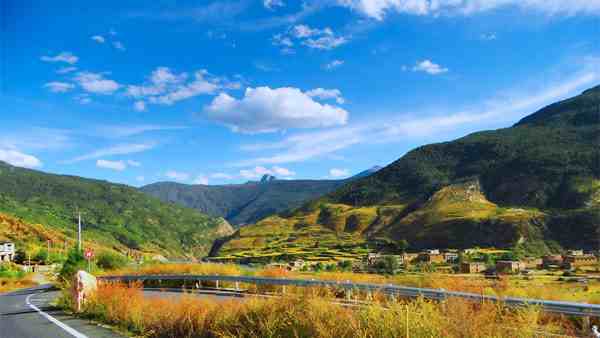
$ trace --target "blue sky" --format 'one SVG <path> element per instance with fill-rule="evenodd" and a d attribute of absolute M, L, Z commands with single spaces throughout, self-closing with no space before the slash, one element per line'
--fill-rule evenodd
<path fill-rule="evenodd" d="M 8 1 L 3 4 L 4 21 L 2 34 L 0 160 L 53 173 L 79 175 L 138 186 L 158 181 L 206 184 L 227 184 L 256 179 L 267 172 L 282 178 L 342 178 L 375 165 L 387 165 L 418 145 L 449 140 L 480 130 L 506 127 L 545 105 L 573 95 L 600 83 L 600 0 L 442 0 L 218 1 L 103 1 L 75 7 L 73 1 Z"/>

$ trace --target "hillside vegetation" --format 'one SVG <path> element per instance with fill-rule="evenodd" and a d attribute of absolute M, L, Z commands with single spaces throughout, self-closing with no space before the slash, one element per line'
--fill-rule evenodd
<path fill-rule="evenodd" d="M 223 217 L 234 225 L 241 225 L 254 222 L 271 215 L 301 206 L 306 201 L 320 197 L 330 192 L 352 180 L 368 176 L 380 169 L 380 167 L 374 167 L 345 180 L 278 180 L 266 174 L 260 182 L 249 182 L 245 184 L 223 185 L 191 185 L 169 182 L 159 182 L 142 187 L 141 190 L 166 202 L 170 202 L 198 210 L 204 213 L 217 217 Z"/>
<path fill-rule="evenodd" d="M 248 255 L 250 250 L 264 255 L 287 243 L 281 250 L 288 253 L 290 244 L 298 243 L 298 238 L 310 238 L 311 243 L 301 243 L 293 250 L 305 250 L 310 244 L 332 236 L 339 240 L 331 247 L 346 247 L 346 236 L 352 236 L 354 242 L 364 246 L 407 240 L 412 248 L 445 247 L 464 248 L 474 246 L 514 247 L 518 245 L 532 252 L 539 253 L 569 248 L 598 249 L 600 243 L 600 86 L 586 91 L 579 96 L 553 104 L 525 118 L 510 128 L 475 133 L 453 141 L 419 147 L 373 175 L 348 183 L 326 196 L 307 203 L 294 211 L 283 213 L 281 218 L 267 219 L 239 231 L 227 241 L 218 241 L 212 251 L 213 255 L 223 257 Z M 355 212 L 361 213 L 370 209 L 370 217 L 348 217 Z M 264 247 L 247 243 L 267 241 Z"/>
<path fill-rule="evenodd" d="M 159 253 L 165 256 L 202 255 L 207 253 L 214 238 L 228 234 L 231 230 L 230 226 L 221 219 L 210 217 L 194 210 L 161 202 L 129 186 L 71 176 L 52 175 L 37 171 L 14 167 L 0 161 L 0 212 L 17 217 L 28 223 L 41 225 L 40 229 L 57 237 L 61 234 L 74 239 L 77 219 L 76 212 L 81 211 L 84 223 L 84 238 L 99 245 L 121 251 L 127 248 L 147 252 Z"/>

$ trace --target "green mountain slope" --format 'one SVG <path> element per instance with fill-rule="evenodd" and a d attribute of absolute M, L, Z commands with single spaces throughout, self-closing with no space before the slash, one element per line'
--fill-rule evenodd
<path fill-rule="evenodd" d="M 303 203 L 326 194 L 334 190 L 350 180 L 368 176 L 379 170 L 379 167 L 372 167 L 347 180 L 278 180 L 271 176 L 266 175 L 260 182 L 249 182 L 245 184 L 212 186 L 202 185 L 190 185 L 168 182 L 155 183 L 142 187 L 142 191 L 167 202 L 171 202 L 201 211 L 210 215 L 224 218 L 234 225 L 241 225 L 255 222 L 267 216 L 298 207 Z"/>
<path fill-rule="evenodd" d="M 20 218 L 27 222 L 39 224 L 59 231 L 74 236 L 77 209 L 82 212 L 84 223 L 84 237 L 105 246 L 121 250 L 128 248 L 170 256 L 199 255 L 205 254 L 214 238 L 228 234 L 231 229 L 223 220 L 210 217 L 193 210 L 161 202 L 129 186 L 71 176 L 54 175 L 16 167 L 0 162 L 0 211 Z"/>
<path fill-rule="evenodd" d="M 293 230 L 306 215 L 316 215 L 309 225 L 338 235 L 359 234 L 363 246 L 406 239 L 413 249 L 431 247 L 467 247 L 476 245 L 507 247 L 521 245 L 533 250 L 544 251 L 551 247 L 581 247 L 589 249 L 600 247 L 600 86 L 586 91 L 579 96 L 553 104 L 525 118 L 510 128 L 475 133 L 453 141 L 419 147 L 373 175 L 348 183 L 325 197 L 306 204 L 301 208 L 286 214 L 284 219 Z M 358 230 L 347 225 L 353 222 L 343 214 L 366 208 L 375 208 L 376 217 Z M 233 236 L 229 242 L 219 242 L 212 253 L 218 256 L 237 255 L 236 242 L 243 239 L 243 232 Z M 251 230 L 243 229 L 249 233 L 263 233 L 265 242 L 287 241 L 286 245 L 295 245 L 296 232 L 289 233 L 287 239 L 271 238 L 268 232 L 261 232 L 262 221 Z M 331 228 L 321 215 L 338 217 L 335 222 L 342 225 Z M 343 211 L 330 212 L 332 206 L 343 206 Z M 332 244 L 329 250 L 341 245 L 344 241 Z M 315 231 L 312 240 L 318 240 L 319 232 Z"/>

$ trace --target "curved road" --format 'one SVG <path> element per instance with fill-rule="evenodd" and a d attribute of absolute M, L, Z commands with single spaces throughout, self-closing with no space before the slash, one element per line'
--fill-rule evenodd
<path fill-rule="evenodd" d="M 0 295 L 0 338 L 70 338 L 74 337 L 81 338 L 119 338 L 123 337 L 106 328 L 101 327 L 87 321 L 68 316 L 61 311 L 53 308 L 49 304 L 60 294 L 50 285 L 44 285 L 36 288 L 26 289 Z"/>

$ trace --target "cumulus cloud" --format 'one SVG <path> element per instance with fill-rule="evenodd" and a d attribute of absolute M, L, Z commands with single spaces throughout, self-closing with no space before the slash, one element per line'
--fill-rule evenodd
<path fill-rule="evenodd" d="M 15 166 L 28 168 L 32 168 L 41 167 L 42 163 L 39 159 L 32 155 L 26 154 L 14 149 L 0 149 L 0 160 Z"/>
<path fill-rule="evenodd" d="M 69 83 L 61 82 L 53 81 L 55 82 L 51 82 L 44 84 L 44 87 L 51 91 L 51 92 L 58 93 L 62 93 L 67 92 L 73 89 L 74 85 Z"/>
<path fill-rule="evenodd" d="M 72 72 L 77 70 L 77 67 L 73 67 L 72 66 L 68 67 L 62 67 L 57 70 L 56 73 L 60 74 L 64 74 Z"/>
<path fill-rule="evenodd" d="M 329 170 L 329 176 L 335 178 L 339 178 L 346 177 L 350 176 L 350 173 L 348 169 L 345 169 L 333 168 Z"/>
<path fill-rule="evenodd" d="M 343 98 L 340 90 L 336 89 L 329 89 L 318 88 L 307 91 L 306 94 L 307 95 L 314 98 L 323 99 L 321 100 L 333 99 L 337 102 L 335 103 L 341 104 L 345 103 L 345 99 Z"/>
<path fill-rule="evenodd" d="M 270 175 L 282 177 L 286 178 L 291 177 L 296 175 L 296 173 L 286 168 L 281 167 L 277 166 L 273 166 L 271 169 L 261 166 L 256 166 L 253 168 L 240 170 L 240 176 L 245 179 L 256 179 L 260 178 L 265 175 Z"/>
<path fill-rule="evenodd" d="M 237 99 L 225 93 L 219 94 L 204 110 L 209 118 L 229 126 L 235 131 L 254 133 L 272 132 L 292 128 L 312 128 L 333 126 L 346 124 L 348 119 L 348 112 L 338 107 L 314 101 L 311 97 L 297 88 L 289 87 L 276 88 L 272 89 L 268 87 L 259 87 L 255 88 L 247 88 L 243 98 Z"/>
<path fill-rule="evenodd" d="M 120 84 L 114 81 L 109 79 L 105 79 L 103 75 L 98 73 L 84 72 L 79 72 L 75 78 L 75 81 L 86 91 L 91 93 L 100 94 L 111 94 L 120 88 Z"/>
<path fill-rule="evenodd" d="M 96 166 L 100 168 L 109 169 L 117 171 L 122 171 L 126 169 L 127 165 L 122 161 L 121 160 L 117 161 L 112 161 L 100 159 L 96 161 Z"/>
<path fill-rule="evenodd" d="M 174 73 L 167 67 L 158 67 L 152 73 L 149 78 L 148 82 L 142 85 L 128 85 L 126 95 L 138 99 L 146 98 L 149 103 L 155 104 L 170 105 L 182 100 L 201 95 L 213 95 L 221 88 L 235 89 L 239 87 L 239 83 L 230 81 L 226 79 L 213 77 L 205 70 L 200 70 L 195 72 L 192 78 L 188 81 L 188 74 L 184 72 L 179 74 Z"/>
<path fill-rule="evenodd" d="M 180 172 L 172 170 L 165 172 L 165 176 L 170 179 L 177 181 L 186 181 L 190 178 L 190 174 L 185 172 Z"/>
<path fill-rule="evenodd" d="M 436 75 L 448 72 L 448 68 L 443 67 L 438 64 L 434 63 L 428 59 L 417 62 L 415 66 L 413 66 L 412 70 L 416 72 L 423 72 L 427 73 L 431 75 Z"/>
<path fill-rule="evenodd" d="M 49 62 L 62 62 L 70 64 L 76 64 L 79 59 L 78 57 L 74 55 L 70 52 L 62 52 L 54 56 L 43 56 L 40 58 L 42 61 Z"/>
<path fill-rule="evenodd" d="M 95 35 L 91 37 L 91 39 L 98 43 L 103 43 L 105 42 L 105 38 L 103 36 L 99 35 Z"/>
<path fill-rule="evenodd" d="M 332 70 L 341 66 L 345 63 L 344 62 L 343 60 L 337 60 L 337 59 L 328 63 L 323 66 L 326 70 Z"/>
<path fill-rule="evenodd" d="M 416 114 L 398 113 L 394 119 L 377 119 L 325 130 L 286 135 L 281 141 L 243 145 L 242 150 L 249 152 L 258 152 L 262 155 L 231 163 L 234 166 L 243 167 L 301 162 L 333 155 L 337 152 L 358 145 L 404 142 L 417 139 L 439 140 L 436 136 L 460 128 L 465 132 L 480 130 L 482 125 L 489 127 L 491 121 L 497 121 L 496 125 L 500 127 L 519 119 L 529 112 L 535 111 L 548 104 L 574 95 L 600 81 L 600 73 L 596 63 L 568 78 L 564 77 L 555 82 L 548 83 L 542 88 L 515 88 L 510 96 L 505 92 L 501 95 L 465 110 L 449 111 L 445 114 L 423 117 Z"/>
<path fill-rule="evenodd" d="M 263 0 L 263 3 L 264 7 L 271 10 L 277 7 L 281 7 L 285 5 L 283 1 L 284 0 Z"/>
<path fill-rule="evenodd" d="M 561 0 L 488 0 L 484 1 L 480 0 L 337 0 L 339 5 L 350 8 L 368 17 L 378 20 L 383 20 L 386 13 L 391 12 L 422 16 L 457 15 L 469 15 L 504 8 L 512 7 L 524 10 L 531 10 L 550 15 L 565 15 L 569 16 L 579 14 L 600 15 L 600 2 L 593 0 L 571 0 L 567 1 Z"/>
<path fill-rule="evenodd" d="M 285 47 L 282 51 L 291 51 L 291 47 L 295 45 L 293 38 L 300 44 L 313 49 L 328 50 L 333 49 L 348 42 L 348 37 L 344 36 L 337 36 L 330 27 L 326 27 L 322 29 L 316 28 L 312 28 L 308 25 L 301 24 L 293 26 L 287 33 L 280 33 L 273 36 L 273 45 Z"/>

